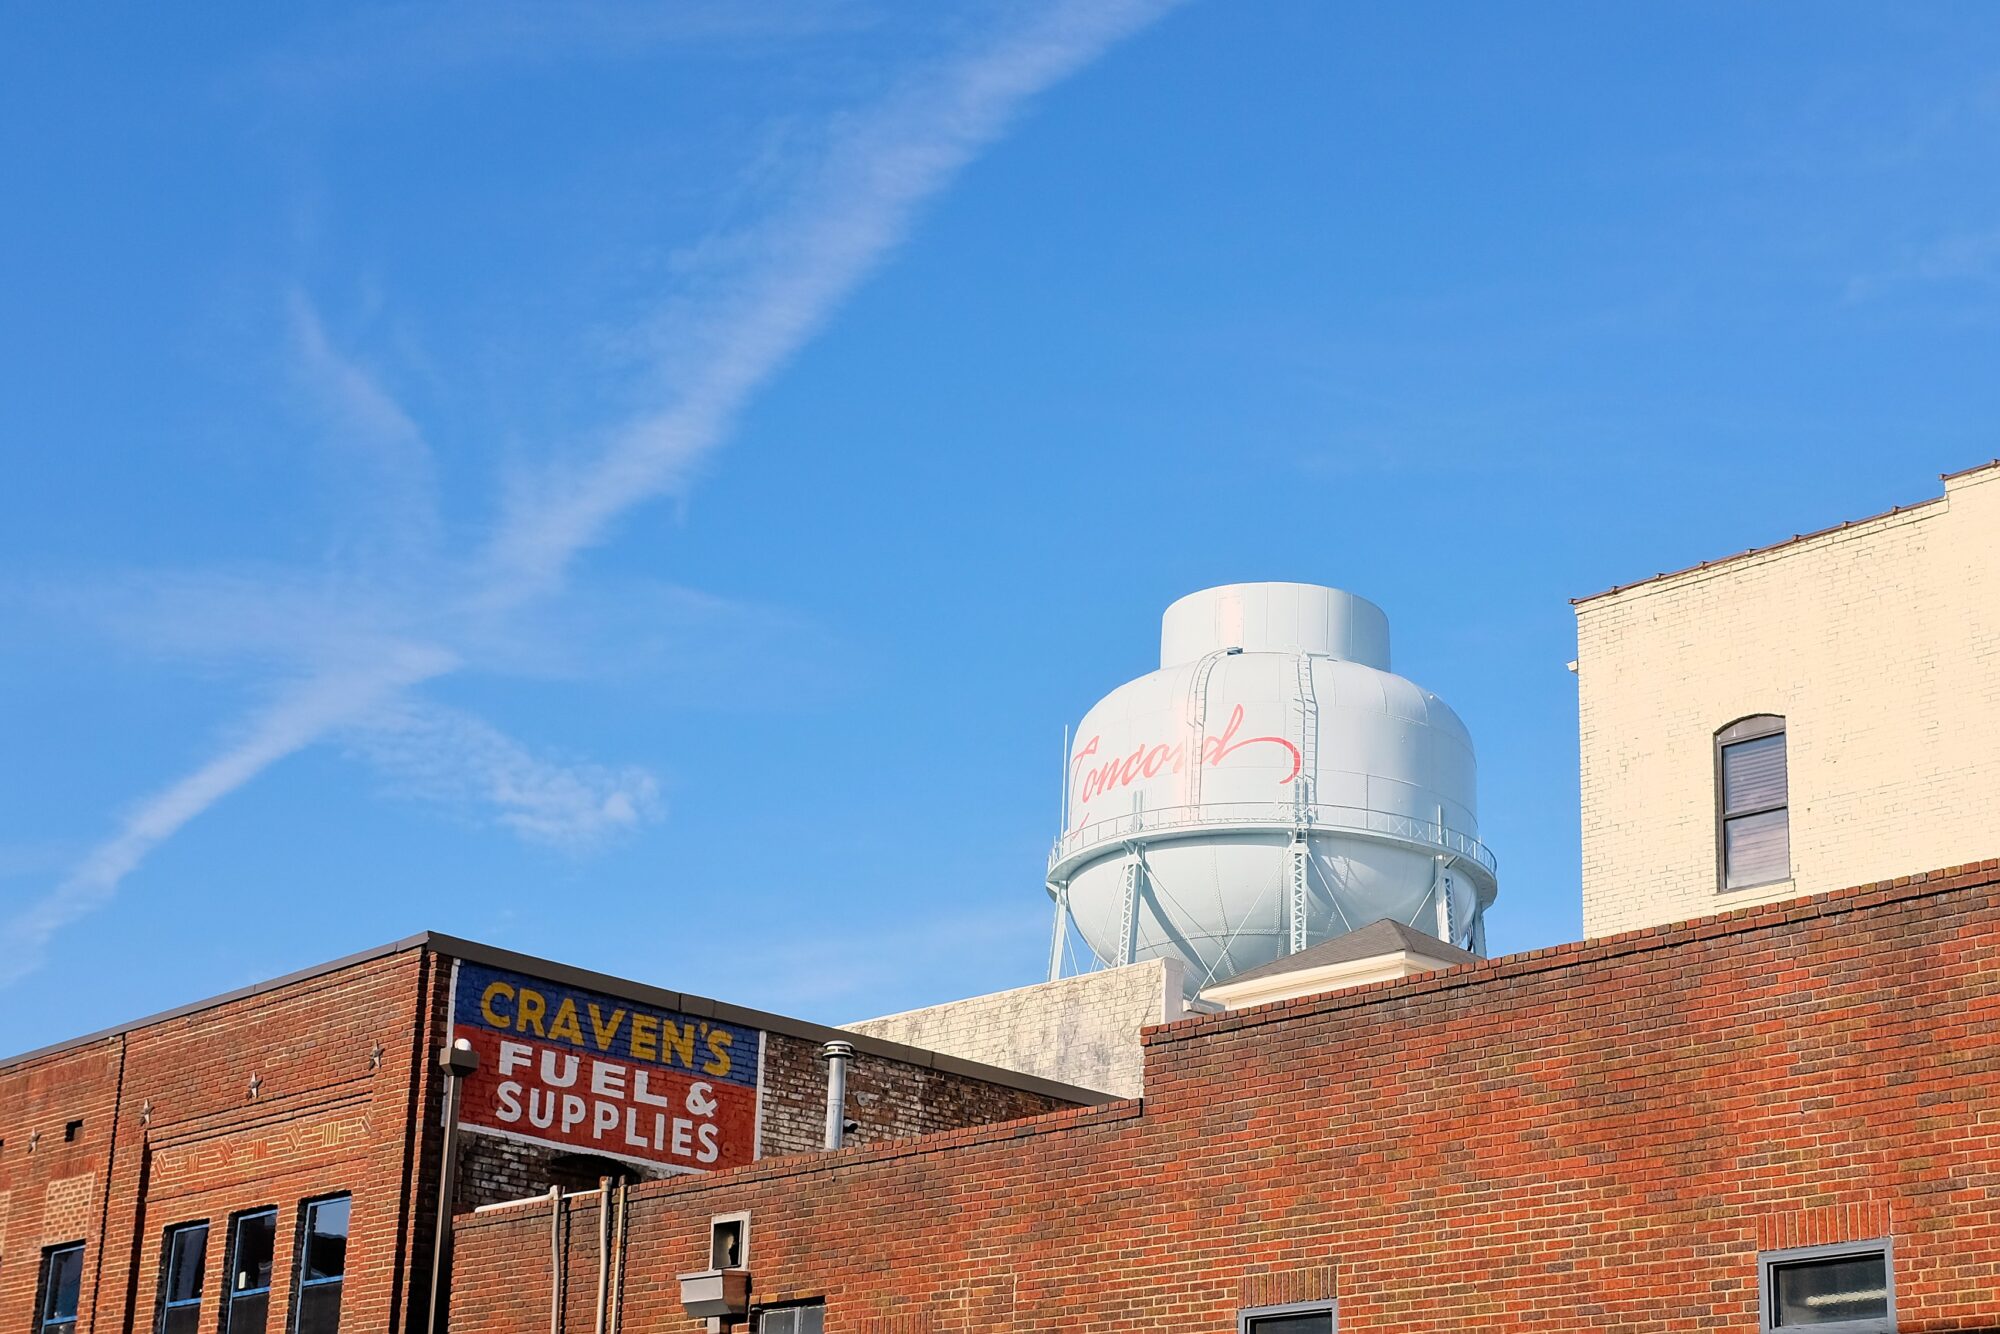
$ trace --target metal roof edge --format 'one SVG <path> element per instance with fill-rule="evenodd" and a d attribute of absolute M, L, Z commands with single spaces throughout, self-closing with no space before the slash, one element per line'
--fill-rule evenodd
<path fill-rule="evenodd" d="M 440 933 L 427 933 L 424 939 L 434 951 L 448 957 L 513 969 L 706 1018 L 718 1019 L 813 1042 L 843 1041 L 851 1043 L 859 1053 L 1057 1098 L 1081 1105 L 1097 1105 L 1119 1100 L 1118 1095 L 1067 1084 L 1023 1072 L 988 1065 L 839 1028 L 681 992 Z"/>
<path fill-rule="evenodd" d="M 0 1072 L 41 1058 L 58 1055 L 145 1028 L 227 1004 L 409 950 L 425 947 L 435 938 L 431 932 L 420 933 L 202 999 L 0 1059 Z"/>
<path fill-rule="evenodd" d="M 415 949 L 427 949 L 446 957 L 510 968 L 708 1018 L 714 1018 L 814 1042 L 848 1041 L 861 1053 L 1083 1105 L 1097 1105 L 1117 1100 L 1117 1095 L 989 1065 L 812 1022 L 670 990 L 438 932 L 424 931 L 398 940 L 1 1059 L 0 1071 L 84 1048 L 112 1038 Z"/>
<path fill-rule="evenodd" d="M 1759 547 L 1754 547 L 1680 568 L 1569 599 L 1571 605 L 1576 608 L 1637 589 L 1688 575 L 1696 574 L 1752 557 L 1767 554 L 1879 521 L 1903 516 L 1931 506 L 1944 504 L 1950 497 L 1946 494 L 1898 506 L 1877 513 L 1831 525 Z M 1979 472 L 2000 468 L 2000 458 L 1953 472 L 1939 474 L 1940 481 L 1948 484 Z"/>

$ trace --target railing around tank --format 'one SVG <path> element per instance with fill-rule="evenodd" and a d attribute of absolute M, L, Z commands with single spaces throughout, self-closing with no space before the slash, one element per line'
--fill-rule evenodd
<path fill-rule="evenodd" d="M 1357 807 L 1276 801 L 1262 802 L 1211 803 L 1143 810 L 1098 820 L 1063 833 L 1055 842 L 1048 862 L 1051 871 L 1103 845 L 1115 845 L 1142 836 L 1204 828 L 1262 827 L 1278 834 L 1303 827 L 1309 832 L 1349 832 L 1426 846 L 1473 863 L 1497 879 L 1497 862 L 1493 854 L 1477 839 L 1432 820 Z"/>

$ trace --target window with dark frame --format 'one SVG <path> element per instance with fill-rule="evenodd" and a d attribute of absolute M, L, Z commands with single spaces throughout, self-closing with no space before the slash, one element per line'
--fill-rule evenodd
<path fill-rule="evenodd" d="M 77 1324 L 84 1253 L 84 1245 L 80 1242 L 52 1248 L 44 1252 L 36 1324 L 37 1334 L 73 1334 Z"/>
<path fill-rule="evenodd" d="M 228 1287 L 224 1300 L 223 1334 L 265 1334 L 268 1322 L 278 1210 L 268 1207 L 237 1215 L 232 1219 L 229 1242 Z"/>
<path fill-rule="evenodd" d="M 1785 719 L 1774 715 L 1758 715 L 1738 720 L 1716 733 L 1718 890 L 1730 891 L 1780 882 L 1791 878 Z"/>
<path fill-rule="evenodd" d="M 823 1300 L 762 1308 L 757 1315 L 756 1334 L 822 1334 L 825 1308 Z"/>
<path fill-rule="evenodd" d="M 346 1265 L 351 1199 L 347 1194 L 307 1202 L 302 1209 L 300 1240 L 293 1322 L 294 1334 L 336 1334 L 339 1327 L 340 1305 Z"/>
<path fill-rule="evenodd" d="M 1336 1328 L 1335 1306 L 1331 1303 L 1318 1302 L 1247 1310 L 1239 1314 L 1239 1334 L 1332 1334 Z"/>
<path fill-rule="evenodd" d="M 1896 1324 L 1891 1246 L 1885 1239 L 1876 1241 L 1767 1252 L 1760 1256 L 1760 1330 L 1767 1333 L 1797 1328 L 1818 1330 L 1823 1334 L 1895 1334 Z"/>
<path fill-rule="evenodd" d="M 162 1253 L 161 1298 L 155 1334 L 199 1334 L 209 1224 L 205 1221 L 174 1226 L 166 1232 Z"/>

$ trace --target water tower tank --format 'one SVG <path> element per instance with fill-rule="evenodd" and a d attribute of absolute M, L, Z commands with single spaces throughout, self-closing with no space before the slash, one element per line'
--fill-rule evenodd
<path fill-rule="evenodd" d="M 1334 588 L 1292 583 L 1251 583 L 1210 588 L 1173 602 L 1163 617 L 1160 669 L 1117 688 L 1090 710 L 1073 737 L 1066 776 L 1065 825 L 1051 855 L 1047 882 L 1058 912 L 1051 976 L 1063 971 L 1068 919 L 1098 964 L 1113 965 L 1169 955 L 1186 960 L 1189 992 L 1387 916 L 1483 954 L 1483 915 L 1497 893 L 1496 860 L 1477 838 L 1474 749 L 1464 725 L 1441 699 L 1390 670 L 1388 621 L 1375 604 Z"/>

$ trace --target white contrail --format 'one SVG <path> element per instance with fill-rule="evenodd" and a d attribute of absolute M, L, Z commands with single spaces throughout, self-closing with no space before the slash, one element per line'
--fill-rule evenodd
<path fill-rule="evenodd" d="M 280 759 L 312 743 L 349 718 L 377 707 L 403 690 L 451 670 L 454 660 L 435 649 L 411 648 L 363 670 L 344 671 L 311 679 L 288 691 L 252 719 L 244 735 L 213 758 L 142 802 L 113 837 L 96 847 L 58 886 L 0 928 L 0 985 L 17 981 L 39 966 L 48 942 L 59 930 L 102 905 L 149 852 L 199 814 Z"/>
<path fill-rule="evenodd" d="M 1173 7 L 1179 0 L 1095 0 L 1054 6 L 995 45 L 947 64 L 837 135 L 819 170 L 791 207 L 754 237 L 757 264 L 734 284 L 732 297 L 710 313 L 703 360 L 676 380 L 683 387 L 674 401 L 627 423 L 589 464 L 535 486 L 529 499 L 513 503 L 459 612 L 489 616 L 557 586 L 575 555 L 603 538 L 622 512 L 685 483 L 690 468 L 719 443 L 750 396 L 820 329 L 836 308 L 906 236 L 920 208 L 1003 132 L 1027 101 Z M 148 799 L 57 888 L 1 928 L 0 984 L 25 975 L 56 931 L 104 903 L 153 848 L 203 811 L 279 760 L 390 704 L 414 685 L 456 669 L 458 663 L 434 649 L 360 673 L 346 667 L 317 676 L 253 719 L 245 738 Z M 345 393 L 392 436 L 408 435 L 409 422 L 391 402 L 372 400 L 366 383 L 348 382 Z M 300 306 L 294 319 L 309 360 L 331 356 L 316 320 Z"/>
<path fill-rule="evenodd" d="M 904 90 L 837 140 L 814 180 L 781 218 L 752 237 L 763 267 L 739 285 L 743 299 L 717 315 L 703 362 L 678 401 L 628 423 L 590 465 L 569 478 L 544 479 L 529 504 L 517 508 L 495 542 L 493 593 L 504 602 L 546 589 L 580 550 L 602 539 L 613 520 L 637 503 L 683 484 L 691 468 L 721 440 L 748 398 L 798 350 L 907 234 L 922 204 L 939 193 L 978 152 L 999 137 L 1027 101 L 1164 12 L 1178 0 L 1114 0 L 1050 9 L 1040 21 Z"/>

